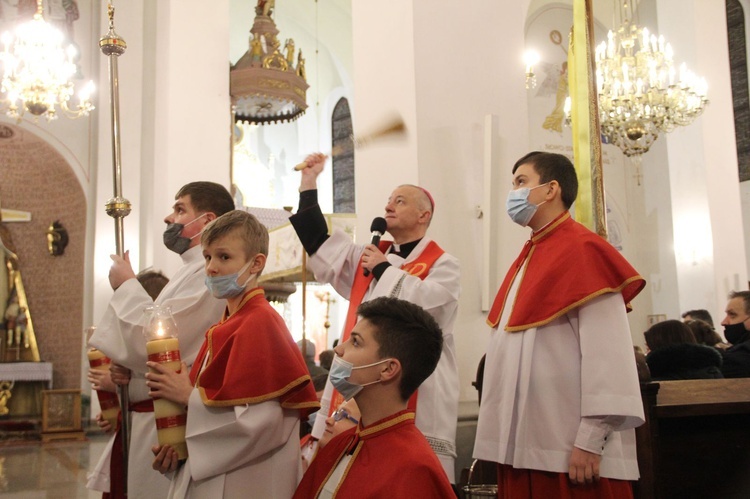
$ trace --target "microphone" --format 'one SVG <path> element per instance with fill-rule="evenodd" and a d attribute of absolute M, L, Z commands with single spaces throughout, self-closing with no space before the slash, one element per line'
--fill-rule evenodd
<path fill-rule="evenodd" d="M 371 244 L 378 246 L 379 243 L 382 236 L 387 230 L 387 224 L 386 220 L 382 217 L 375 217 L 372 222 L 370 228 L 372 235 L 371 240 Z M 364 269 L 364 276 L 368 276 L 371 272 L 367 269 Z"/>

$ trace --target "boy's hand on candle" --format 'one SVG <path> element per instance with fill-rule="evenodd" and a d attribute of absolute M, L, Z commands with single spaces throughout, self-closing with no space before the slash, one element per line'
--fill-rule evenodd
<path fill-rule="evenodd" d="M 110 365 L 110 377 L 112 382 L 117 385 L 126 385 L 129 383 L 131 375 L 131 371 L 123 366 L 118 364 L 112 363 Z"/>
<path fill-rule="evenodd" d="M 132 278 L 136 278 L 136 275 L 132 268 L 129 258 L 129 251 L 126 251 L 123 258 L 118 255 L 109 255 L 113 262 L 109 272 L 109 279 L 112 289 L 116 291 L 123 282 Z"/>
<path fill-rule="evenodd" d="M 87 379 L 91 383 L 92 389 L 100 391 L 116 392 L 116 385 L 112 381 L 109 372 L 95 369 L 89 369 Z"/>
<path fill-rule="evenodd" d="M 96 422 L 99 428 L 103 430 L 105 433 L 109 433 L 113 431 L 114 429 L 108 421 L 108 420 L 104 418 L 101 412 L 99 412 L 95 417 Z"/>
<path fill-rule="evenodd" d="M 152 463 L 152 468 L 157 471 L 163 474 L 176 470 L 179 463 L 179 454 L 171 446 L 167 445 L 159 446 L 161 445 L 156 445 L 151 449 L 155 456 L 155 457 Z"/>
<path fill-rule="evenodd" d="M 147 385 L 150 390 L 148 395 L 157 398 L 163 398 L 187 406 L 193 387 L 191 382 L 186 364 L 182 361 L 180 372 L 175 371 L 171 368 L 158 363 L 149 361 L 146 365 L 155 372 L 146 373 Z"/>

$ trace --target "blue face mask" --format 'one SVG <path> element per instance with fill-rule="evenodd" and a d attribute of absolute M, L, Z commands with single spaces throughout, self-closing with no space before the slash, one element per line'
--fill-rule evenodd
<path fill-rule="evenodd" d="M 205 283 L 207 287 L 214 297 L 221 299 L 233 298 L 243 293 L 252 276 L 248 277 L 243 285 L 238 284 L 239 276 L 243 274 L 250 266 L 252 262 L 251 260 L 236 273 L 220 276 L 206 276 Z"/>
<path fill-rule="evenodd" d="M 537 205 L 531 203 L 528 199 L 531 190 L 541 187 L 548 184 L 550 182 L 531 188 L 522 188 L 511 190 L 508 195 L 506 202 L 506 209 L 508 214 L 513 221 L 521 226 L 526 227 L 533 217 L 537 210 L 545 201 Z"/>
<path fill-rule="evenodd" d="M 392 360 L 389 358 L 370 364 L 354 367 L 352 363 L 344 360 L 335 354 L 329 373 L 329 379 L 336 390 L 348 401 L 360 392 L 366 386 L 381 382 L 380 379 L 372 382 L 360 385 L 352 382 L 348 380 L 354 369 L 361 369 L 373 366 Z"/>
<path fill-rule="evenodd" d="M 319 411 L 315 411 L 317 412 L 311 413 L 308 417 L 307 423 L 311 429 L 312 427 L 313 429 L 315 422 L 315 421 L 318 415 Z"/>

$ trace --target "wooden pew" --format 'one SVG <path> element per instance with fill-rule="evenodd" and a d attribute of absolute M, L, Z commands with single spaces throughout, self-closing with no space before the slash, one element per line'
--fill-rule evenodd
<path fill-rule="evenodd" d="M 750 378 L 736 379 L 665 381 L 641 384 L 641 389 L 647 423 L 636 429 L 637 450 L 641 478 L 634 486 L 635 499 L 703 498 L 742 499 L 750 498 Z"/>

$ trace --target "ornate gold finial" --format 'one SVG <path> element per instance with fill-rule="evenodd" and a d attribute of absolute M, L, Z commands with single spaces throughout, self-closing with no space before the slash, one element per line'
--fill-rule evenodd
<path fill-rule="evenodd" d="M 114 17 L 115 9 L 112 0 L 109 0 L 108 7 L 109 29 L 107 34 L 102 37 L 99 42 L 100 49 L 105 56 L 114 55 L 118 56 L 123 54 L 127 47 L 126 41 L 116 33 L 114 27 Z"/>
<path fill-rule="evenodd" d="M 114 17 L 115 9 L 113 3 L 110 1 L 108 4 L 108 11 L 109 25 L 109 29 L 112 30 L 114 29 Z"/>

